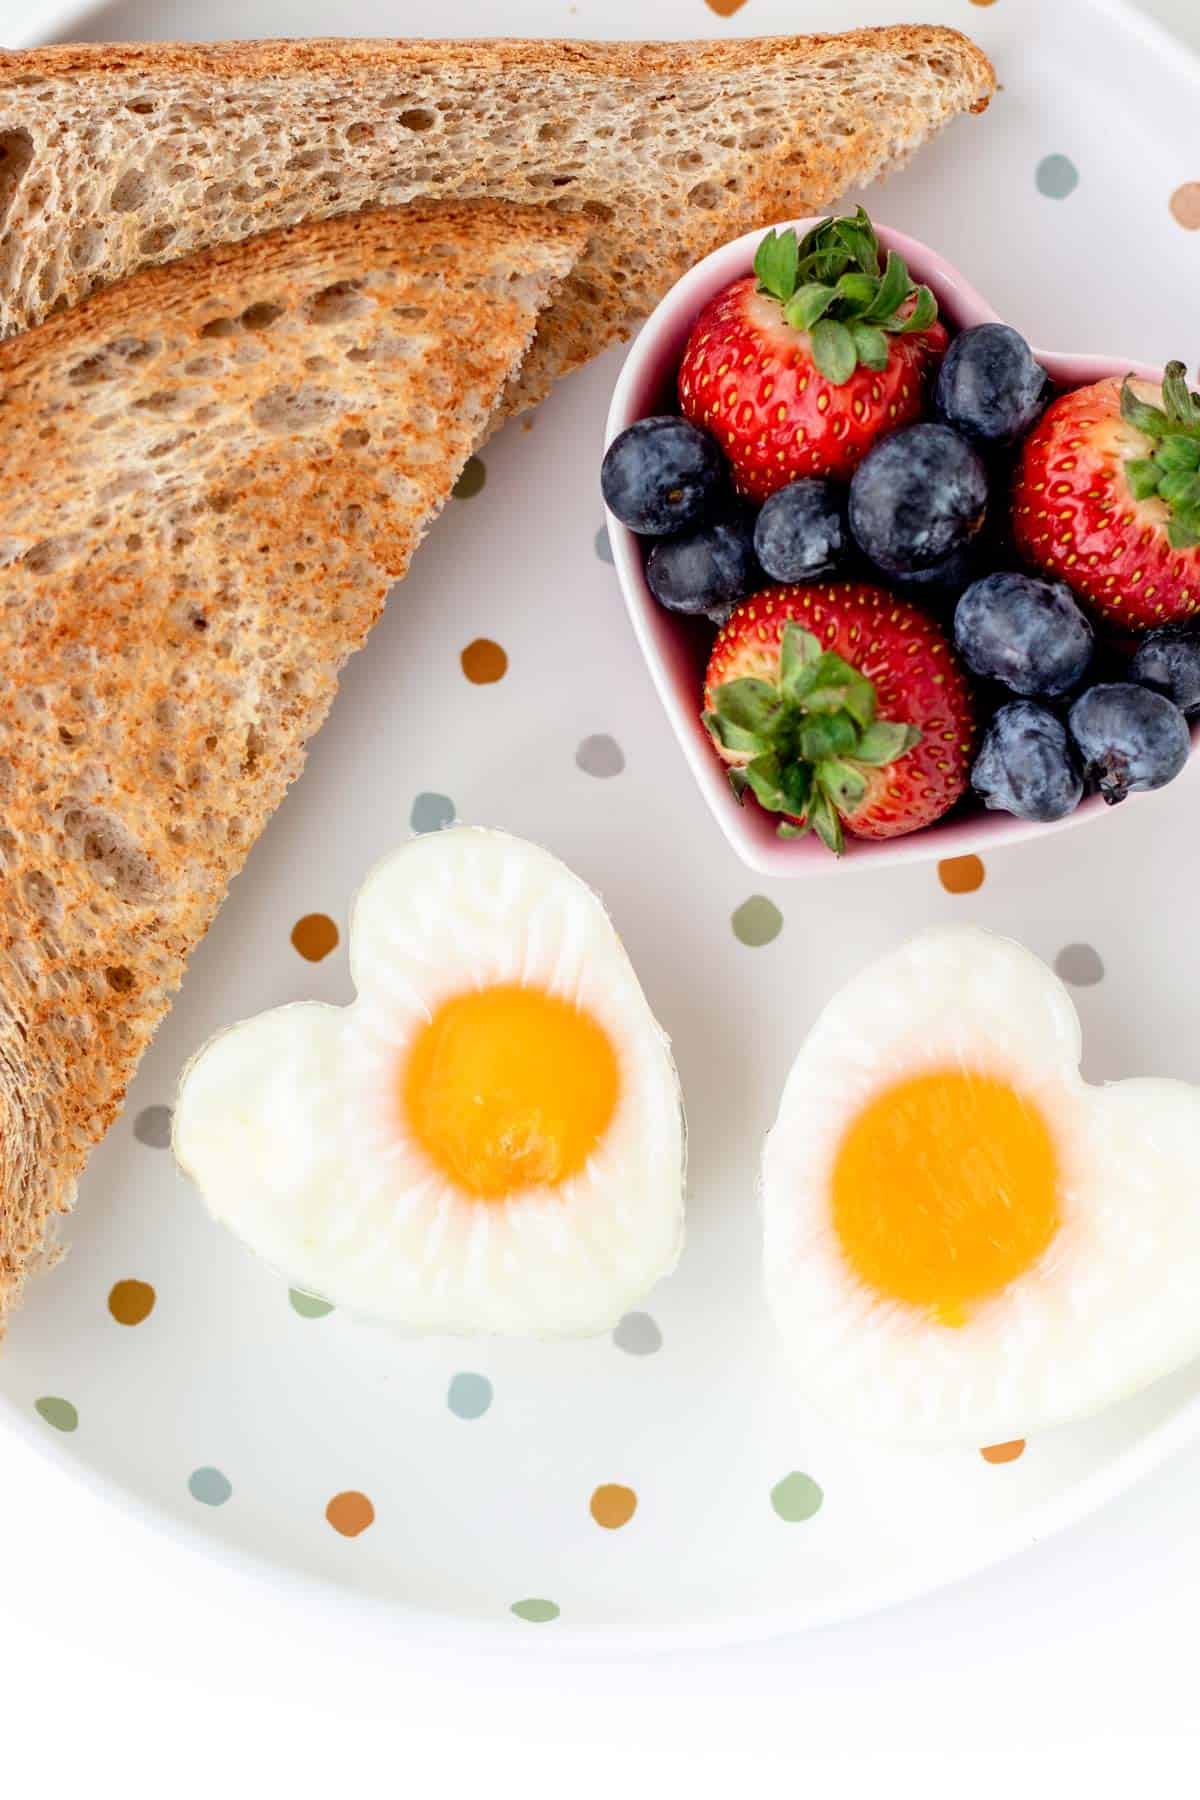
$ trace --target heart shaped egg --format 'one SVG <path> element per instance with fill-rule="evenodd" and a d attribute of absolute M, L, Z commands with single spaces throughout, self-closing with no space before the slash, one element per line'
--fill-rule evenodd
<path fill-rule="evenodd" d="M 828 1004 L 792 1068 L 764 1155 L 765 1263 L 769 1300 L 805 1397 L 849 1429 L 915 1442 L 976 1444 L 1014 1438 L 1097 1411 L 1200 1353 L 1200 1215 L 1195 1172 L 1200 1160 L 1200 1090 L 1175 1081 L 1143 1078 L 1094 1088 L 1079 1075 L 1080 1030 L 1073 1004 L 1058 978 L 1023 947 L 975 928 L 933 928 L 865 970 Z"/>
<path fill-rule="evenodd" d="M 185 1070 L 175 1111 L 174 1148 L 181 1167 L 197 1181 L 211 1212 L 297 1286 L 369 1316 L 423 1331 L 582 1334 L 606 1330 L 674 1264 L 681 1244 L 684 1141 L 678 1083 L 670 1053 L 615 931 L 596 896 L 548 852 L 498 832 L 455 827 L 416 839 L 373 870 L 358 897 L 351 922 L 350 961 L 358 998 L 346 1009 L 311 1003 L 287 1006 L 234 1026 L 213 1040 Z"/>

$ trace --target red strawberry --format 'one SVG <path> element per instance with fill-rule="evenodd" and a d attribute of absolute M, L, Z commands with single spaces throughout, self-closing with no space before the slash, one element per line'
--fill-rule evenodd
<path fill-rule="evenodd" d="M 921 416 L 925 375 L 948 342 L 930 289 L 913 287 L 903 260 L 891 251 L 881 273 L 878 245 L 869 219 L 861 207 L 855 219 L 828 219 L 798 243 L 794 231 L 767 234 L 755 258 L 755 271 L 719 294 L 700 313 L 687 344 L 678 375 L 679 397 L 684 416 L 713 433 L 729 459 L 738 490 L 757 502 L 803 475 L 848 479 L 873 443 L 887 432 Z"/>
<path fill-rule="evenodd" d="M 843 581 L 822 586 L 769 588 L 742 602 L 717 636 L 705 678 L 705 722 L 739 792 L 748 787 L 766 809 L 784 814 L 783 835 L 811 828 L 835 854 L 843 848 L 843 826 L 855 836 L 880 839 L 904 835 L 932 824 L 953 806 L 966 790 L 975 734 L 971 690 L 943 629 L 927 614 L 878 587 Z"/>
<path fill-rule="evenodd" d="M 1035 567 L 1059 576 L 1114 624 L 1136 631 L 1189 617 L 1200 610 L 1200 398 L 1189 393 L 1183 363 L 1169 364 L 1161 397 L 1145 382 L 1108 380 L 1064 395 L 1053 402 L 1024 443 L 1013 495 L 1013 528 L 1018 549 Z"/>

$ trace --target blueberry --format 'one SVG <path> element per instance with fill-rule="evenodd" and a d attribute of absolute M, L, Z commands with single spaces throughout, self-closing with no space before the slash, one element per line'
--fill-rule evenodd
<path fill-rule="evenodd" d="M 1037 362 L 1024 338 L 1010 326 L 997 323 L 975 326 L 960 333 L 950 345 L 940 367 L 934 396 L 937 413 L 951 426 L 974 441 L 990 446 L 1011 446 L 1031 429 L 1048 399 L 1049 383 L 1045 369 Z"/>
<path fill-rule="evenodd" d="M 1130 792 L 1161 788 L 1179 775 L 1189 757 L 1190 739 L 1187 723 L 1178 707 L 1168 697 L 1127 681 L 1094 686 L 1074 701 L 1068 720 L 1071 735 L 1083 760 L 1085 774 L 1110 805 L 1123 801 Z"/>
<path fill-rule="evenodd" d="M 1194 626 L 1169 626 L 1153 630 L 1142 638 L 1129 669 L 1130 678 L 1137 683 L 1164 694 L 1187 714 L 1200 708 L 1200 629 Z"/>
<path fill-rule="evenodd" d="M 1064 818 L 1078 806 L 1083 793 L 1083 783 L 1065 726 L 1055 714 L 1030 700 L 1018 700 L 1001 707 L 989 723 L 971 774 L 972 785 L 988 809 L 1005 811 L 1021 819 L 1048 823 Z"/>
<path fill-rule="evenodd" d="M 794 481 L 769 497 L 760 511 L 754 534 L 754 546 L 763 570 L 774 580 L 786 583 L 810 582 L 833 573 L 846 556 L 849 544 L 846 521 L 844 489 L 821 477 Z"/>
<path fill-rule="evenodd" d="M 646 577 L 652 593 L 665 608 L 684 614 L 705 616 L 722 625 L 736 604 L 761 584 L 762 577 L 754 552 L 751 521 L 741 516 L 703 526 L 695 532 L 655 544 L 646 563 Z"/>
<path fill-rule="evenodd" d="M 1008 572 L 995 572 L 969 585 L 957 603 L 954 622 L 955 644 L 970 670 L 979 677 L 999 681 L 1018 695 L 1051 697 L 1065 694 L 1082 682 L 1092 658 L 1095 643 L 1092 627 L 1065 584 Z"/>
<path fill-rule="evenodd" d="M 916 599 L 924 599 L 930 603 L 958 597 L 974 578 L 978 571 L 980 560 L 977 540 L 973 541 L 928 568 L 905 575 L 890 577 L 898 592 Z"/>
<path fill-rule="evenodd" d="M 857 469 L 851 483 L 849 510 L 850 529 L 864 554 L 887 574 L 898 577 L 928 570 L 968 546 L 983 524 L 988 500 L 987 469 L 976 450 L 948 426 L 922 422 L 891 433 L 876 444 Z"/>
<path fill-rule="evenodd" d="M 657 416 L 640 420 L 621 433 L 609 446 L 602 463 L 601 483 L 604 500 L 613 514 L 630 529 L 645 536 L 664 536 L 698 524 L 709 512 L 725 481 L 725 464 L 714 438 L 693 424 L 676 416 Z"/>

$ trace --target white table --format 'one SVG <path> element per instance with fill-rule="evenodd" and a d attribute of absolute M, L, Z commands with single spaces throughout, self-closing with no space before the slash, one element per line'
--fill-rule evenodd
<path fill-rule="evenodd" d="M 886 1775 L 886 1792 L 937 1796 L 962 1782 L 969 1800 L 1012 1789 L 1023 1776 L 1032 1795 L 1090 1790 L 1102 1799 L 1167 1774 L 1166 1795 L 1190 1793 L 1197 1737 L 1196 1610 L 1200 1584 L 1200 1449 L 1189 1453 L 1083 1527 L 971 1582 L 876 1619 L 776 1646 L 628 1666 L 414 1657 L 379 1628 L 350 1629 L 269 1588 L 241 1582 L 100 1505 L 84 1505 L 68 1477 L 9 1443 L 0 1495 L 0 1781 L 10 1781 L 30 1754 L 42 1775 L 22 1792 L 132 1793 L 279 1794 L 470 1793 L 598 1793 L 736 1789 L 753 1796 L 816 1771 L 822 1794 L 857 1793 Z M 1145 10 L 1200 49 L 1200 0 L 1141 0 Z"/>

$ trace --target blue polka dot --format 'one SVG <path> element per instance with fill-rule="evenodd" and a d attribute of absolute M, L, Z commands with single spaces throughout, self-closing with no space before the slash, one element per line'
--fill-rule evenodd
<path fill-rule="evenodd" d="M 455 804 L 448 796 L 434 792 L 422 792 L 415 797 L 410 814 L 410 828 L 417 833 L 428 833 L 442 829 L 454 823 L 456 816 Z"/>
<path fill-rule="evenodd" d="M 614 560 L 611 543 L 606 525 L 601 525 L 594 538 L 595 555 L 603 562 L 612 566 Z"/>
<path fill-rule="evenodd" d="M 454 1375 L 450 1383 L 447 1395 L 447 1403 L 453 1415 L 464 1420 L 474 1420 L 484 1415 L 490 1408 L 493 1398 L 493 1387 L 488 1377 L 472 1372 L 461 1372 Z"/>
<path fill-rule="evenodd" d="M 1056 153 L 1047 156 L 1037 165 L 1036 182 L 1038 190 L 1043 196 L 1058 200 L 1067 198 L 1078 187 L 1080 178 L 1078 170 L 1072 160 L 1065 155 Z"/>
<path fill-rule="evenodd" d="M 223 1472 L 214 1467 L 207 1466 L 196 1469 L 189 1478 L 188 1489 L 193 1498 L 201 1504 L 214 1507 L 222 1506 L 229 1500 L 233 1492 L 232 1485 Z"/>

